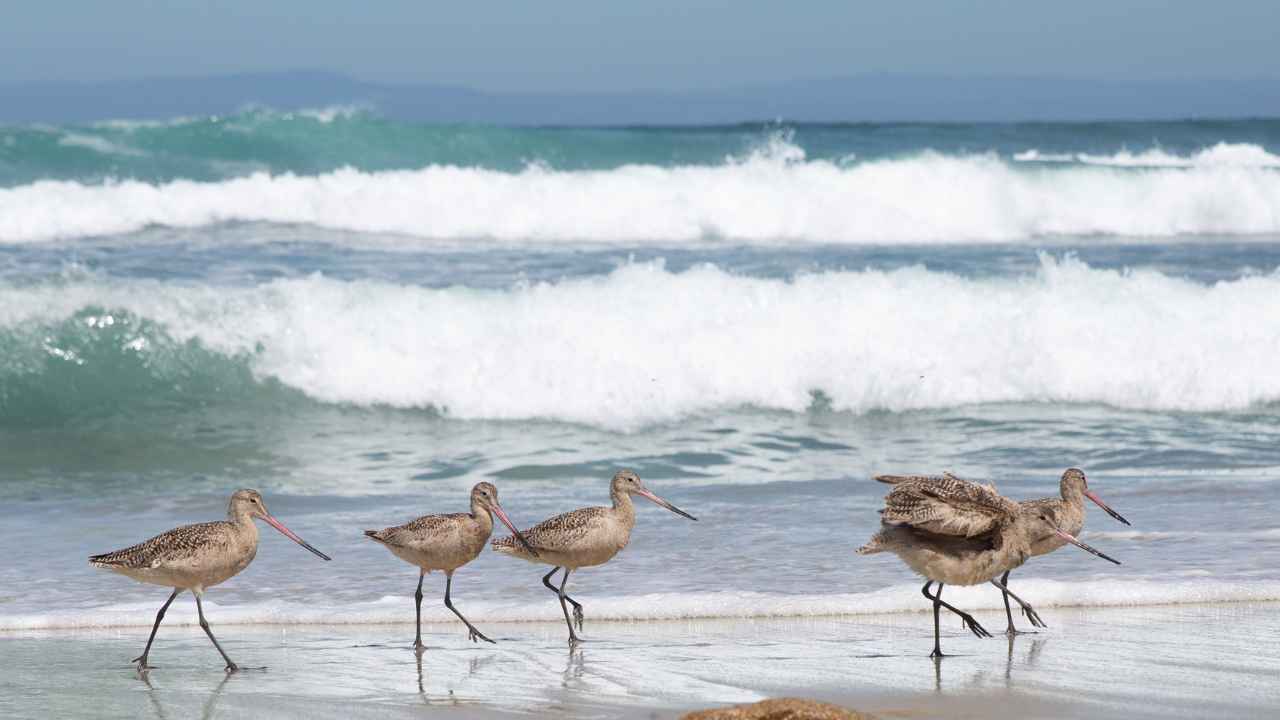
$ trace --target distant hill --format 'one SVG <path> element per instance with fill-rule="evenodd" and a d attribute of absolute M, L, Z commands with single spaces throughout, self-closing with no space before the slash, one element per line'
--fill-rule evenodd
<path fill-rule="evenodd" d="M 339 105 L 366 105 L 391 118 L 432 122 L 473 122 L 515 125 L 718 124 L 775 119 L 818 122 L 899 121 L 943 122 L 1219 118 L 1280 116 L 1280 79 L 1197 79 L 1139 82 L 1026 77 L 955 78 L 913 75 L 861 75 L 709 91 L 683 92 L 640 91 L 620 93 L 494 93 L 440 85 L 399 85 L 364 82 L 336 73 L 306 71 L 184 78 L 168 77 L 101 83 L 48 83 L 0 86 L 0 123 L 81 122 L 113 118 L 154 119 L 188 115 L 225 114 L 254 104 L 281 110 Z"/>

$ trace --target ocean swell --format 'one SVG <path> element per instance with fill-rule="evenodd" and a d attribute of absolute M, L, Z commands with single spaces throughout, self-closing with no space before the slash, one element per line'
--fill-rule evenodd
<path fill-rule="evenodd" d="M 1280 376 L 1273 368 L 1280 351 L 1280 274 L 1203 285 L 1149 271 L 1124 272 L 1094 269 L 1076 260 L 1045 258 L 1037 274 L 1018 278 L 969 279 L 916 267 L 892 271 L 822 272 L 783 280 L 742 277 L 708 265 L 673 274 L 660 263 L 629 264 L 605 276 L 487 290 L 458 287 L 434 289 L 370 281 L 343 282 L 319 276 L 232 288 L 104 279 L 0 288 L 0 416 L 13 423 L 41 415 L 32 407 L 55 397 L 58 418 L 97 398 L 103 408 L 158 396 L 180 402 L 242 402 L 269 386 L 327 403 L 430 409 L 455 418 L 547 419 L 629 429 L 742 405 L 801 413 L 817 405 L 841 412 L 898 411 L 1008 402 L 1101 403 L 1125 408 L 1200 411 L 1234 411 L 1280 400 Z"/>
<path fill-rule="evenodd" d="M 1280 171 L 1266 163 L 1190 161 L 1186 166 L 1118 167 L 1015 162 L 993 154 L 955 155 L 925 152 L 907 157 L 856 162 L 805 159 L 803 150 L 782 140 L 772 149 L 712 165 L 669 166 L 637 164 L 594 170 L 557 170 L 535 163 L 517 171 L 435 163 L 415 170 L 365 171 L 349 168 L 313 175 L 256 173 L 219 181 L 176 180 L 167 182 L 46 180 L 0 189 L 0 243 L 15 244 L 133 232 L 149 226 L 197 227 L 229 222 L 290 223 L 353 231 L 400 234 L 421 241 L 486 239 L 506 242 L 664 244 L 699 241 L 877 243 L 1009 242 L 1054 235 L 1173 236 L 1184 234 L 1263 234 L 1280 232 Z M 1230 148 L 1207 151 L 1217 157 L 1243 154 Z M 1113 157 L 1101 165 L 1144 164 Z"/>

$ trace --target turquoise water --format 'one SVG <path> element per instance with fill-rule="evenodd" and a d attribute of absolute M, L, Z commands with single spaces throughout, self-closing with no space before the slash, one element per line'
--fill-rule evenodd
<path fill-rule="evenodd" d="M 574 576 L 591 618 L 729 617 L 898 611 L 923 608 L 916 581 L 895 559 L 852 555 L 877 525 L 875 472 L 950 471 L 991 480 L 1016 498 L 1052 495 L 1064 467 L 1083 466 L 1095 490 L 1135 523 L 1131 529 L 1091 514 L 1084 537 L 1126 563 L 1118 568 L 1066 549 L 1018 571 L 1024 598 L 1044 607 L 1280 598 L 1280 528 L 1273 519 L 1280 469 L 1280 124 L 1275 121 L 1002 125 L 735 126 L 718 128 L 526 129 L 413 126 L 342 109 L 79 127 L 0 127 L 0 547 L 24 549 L 0 570 L 0 628 L 146 625 L 164 593 L 90 568 L 84 559 L 182 523 L 220 517 L 234 487 L 260 487 L 279 518 L 336 559 L 323 565 L 272 535 L 249 571 L 209 594 L 220 622 L 408 621 L 415 573 L 359 533 L 426 513 L 462 510 L 471 484 L 492 481 L 520 524 L 604 500 L 612 470 L 631 466 L 660 494 L 701 517 L 697 524 L 643 507 L 632 545 L 613 564 Z M 476 622 L 557 618 L 534 568 L 487 553 L 459 574 L 454 597 Z M 1000 597 L 975 588 L 956 602 L 994 608 Z"/>

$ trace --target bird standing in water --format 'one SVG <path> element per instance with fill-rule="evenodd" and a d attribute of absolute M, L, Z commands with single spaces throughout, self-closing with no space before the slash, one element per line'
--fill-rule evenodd
<path fill-rule="evenodd" d="M 143 654 L 133 660 L 140 672 L 152 669 L 148 662 L 149 652 L 167 608 L 182 591 L 189 590 L 195 597 L 200 625 L 225 661 L 227 673 L 240 670 L 216 640 L 203 614 L 202 597 L 206 590 L 227 580 L 245 569 L 256 556 L 259 534 L 253 519 L 260 518 L 292 540 L 326 561 L 332 559 L 304 541 L 269 514 L 258 490 L 240 489 L 233 494 L 228 505 L 228 520 L 186 525 L 166 532 L 131 547 L 90 557 L 89 562 L 96 567 L 114 571 L 142 582 L 175 588 L 158 612 Z"/>
<path fill-rule="evenodd" d="M 1019 502 L 1020 507 L 1045 514 L 1062 530 L 1069 535 L 1078 536 L 1083 528 L 1085 516 L 1084 498 L 1088 498 L 1116 520 L 1128 526 L 1130 522 L 1110 507 L 1088 488 L 1087 479 L 1083 471 L 1076 468 L 1070 468 L 1063 473 L 1060 482 L 1060 498 L 1046 498 Z M 1047 554 L 1069 544 L 1055 533 L 1049 532 L 1033 540 L 1030 553 L 1033 557 Z M 1006 635 L 1020 634 L 1014 624 L 1009 603 L 1008 582 L 1010 571 L 1006 571 L 996 585 L 1002 590 L 1008 623 Z M 1033 621 L 1033 625 L 1044 627 L 1043 623 Z"/>
<path fill-rule="evenodd" d="M 518 541 L 518 537 L 504 537 L 491 542 L 496 551 L 530 561 L 555 566 L 542 579 L 543 584 L 558 595 L 569 632 L 570 646 L 582 641 L 574 631 L 574 623 L 581 631 L 584 617 L 581 604 L 566 595 L 565 588 L 571 571 L 606 563 L 628 544 L 630 535 L 635 523 L 635 512 L 631 497 L 638 494 L 675 513 L 692 520 L 696 518 L 649 491 L 635 472 L 623 469 L 615 474 L 611 482 L 612 506 L 582 508 L 553 517 L 524 532 L 527 545 Z M 558 588 L 551 583 L 551 578 L 562 568 L 564 572 Z M 574 606 L 573 621 L 570 617 L 566 602 Z"/>
<path fill-rule="evenodd" d="M 472 488 L 470 496 L 470 512 L 422 516 L 403 525 L 377 530 L 366 530 L 365 535 L 383 545 L 399 558 L 419 568 L 420 574 L 415 597 L 417 631 L 413 648 L 420 654 L 424 649 L 421 637 L 421 610 L 423 577 L 432 570 L 442 570 L 446 576 L 444 603 L 467 627 L 471 641 L 483 640 L 490 643 L 495 642 L 476 629 L 452 604 L 450 595 L 452 576 L 457 569 L 473 560 L 482 551 L 492 532 L 494 515 L 510 529 L 526 551 L 534 552 L 500 506 L 496 486 L 482 481 Z"/>

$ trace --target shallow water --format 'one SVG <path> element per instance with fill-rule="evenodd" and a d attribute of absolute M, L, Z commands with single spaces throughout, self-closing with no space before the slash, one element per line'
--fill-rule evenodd
<path fill-rule="evenodd" d="M 1125 563 L 1116 567 L 1068 547 L 1015 572 L 1015 588 L 1040 608 L 1280 600 L 1280 375 L 1273 366 L 1280 353 L 1280 156 L 1274 123 L 998 128 L 740 128 L 574 137 L 538 130 L 480 153 L 454 130 L 453 152 L 397 167 L 348 149 L 313 165 L 297 159 L 336 129 L 377 134 L 359 118 L 241 118 L 264 143 L 191 150 L 188 124 L 65 129 L 170 158 L 160 164 L 117 153 L 117 183 L 89 155 L 38 171 L 42 135 L 24 136 L 0 200 L 0 392 L 0 632 L 97 627 L 132 648 L 166 593 L 87 566 L 86 556 L 129 545 L 178 524 L 220 518 L 235 487 L 259 487 L 275 515 L 335 560 L 324 564 L 265 528 L 259 556 L 246 572 L 208 593 L 211 619 L 230 637 L 260 637 L 266 622 L 341 644 L 349 636 L 400 637 L 403 625 L 312 632 L 311 625 L 407 622 L 417 573 L 360 534 L 426 513 L 462 511 L 474 482 L 494 481 L 509 514 L 524 527 L 560 511 L 606 501 L 609 475 L 628 466 L 698 523 L 643 504 L 631 545 L 609 565 L 576 573 L 570 584 L 592 621 L 626 620 L 619 633 L 642 635 L 659 620 L 733 620 L 734 644 L 758 622 L 837 624 L 924 608 L 917 581 L 895 558 L 852 554 L 876 530 L 880 472 L 951 472 L 991 481 L 1013 498 L 1052 496 L 1065 467 L 1084 467 L 1092 488 L 1134 523 L 1126 528 L 1093 511 L 1082 537 Z M 526 621 L 556 621 L 560 611 L 533 567 L 488 552 L 458 573 L 453 599 L 478 624 L 515 638 Z M 477 202 L 421 208 L 443 177 L 475 189 Z M 697 684 L 671 706 L 751 697 L 765 690 L 712 692 Z M 947 589 L 958 604 L 994 610 L 1001 600 L 991 588 Z M 47 653 L 44 635 L 8 635 L 0 654 Z M 426 618 L 448 622 L 439 576 L 430 578 Z M 115 146 L 76 141 L 56 152 L 112 153 Z M 192 638 L 186 611 L 167 621 L 168 633 Z M 525 705 L 558 701 L 530 680 Z M 1132 619 L 1177 624 L 1181 609 Z M 1177 140 L 1153 147 L 1134 140 L 1146 132 Z M 175 715 L 190 714 L 201 693 L 185 694 Z M 385 687 L 351 701 L 382 706 Z M 112 705 L 131 715 L 145 691 Z M 509 148 L 546 150 L 529 165 Z M 906 615 L 877 623 L 921 625 L 925 616 Z M 538 631 L 556 648 L 560 630 L 552 623 Z M 546 665 L 532 646 L 520 662 Z M 974 194 L 941 202 L 956 187 Z"/>
<path fill-rule="evenodd" d="M 146 636 L 146 628 L 5 633 L 2 640 L 10 670 L 2 682 L 22 691 L 0 693 L 0 710 L 9 716 L 77 714 L 90 697 L 99 717 L 412 717 L 429 710 L 455 719 L 505 715 L 587 718 L 670 718 L 685 710 L 798 695 L 834 702 L 885 717 L 1062 718 L 1121 717 L 1140 718 L 1271 717 L 1280 703 L 1273 677 L 1280 660 L 1273 645 L 1255 640 L 1275 633 L 1275 603 L 1146 608 L 1049 610 L 1042 614 L 1052 627 L 1038 634 L 978 640 L 946 621 L 942 646 L 951 656 L 931 661 L 931 624 L 926 614 L 813 619 L 733 620 L 625 623 L 587 621 L 587 641 L 571 653 L 563 644 L 563 627 L 549 622 L 490 626 L 498 645 L 471 644 L 459 623 L 425 627 L 426 653 L 418 659 L 411 649 L 412 625 L 214 627 L 238 663 L 267 667 L 224 676 L 218 656 L 198 628 L 168 628 L 157 641 L 151 660 L 160 666 L 142 680 L 127 664 Z M 1002 613 L 978 613 L 979 620 L 995 629 L 1003 622 Z M 182 601 L 171 612 L 188 614 L 190 601 Z"/>

